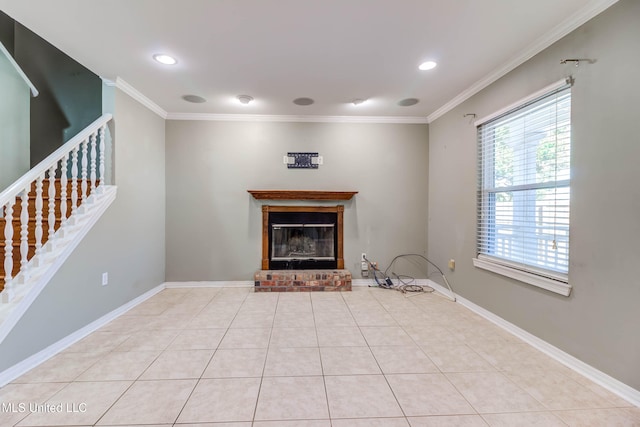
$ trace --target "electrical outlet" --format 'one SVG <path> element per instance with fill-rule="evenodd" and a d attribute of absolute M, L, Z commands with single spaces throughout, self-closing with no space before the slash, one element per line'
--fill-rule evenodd
<path fill-rule="evenodd" d="M 455 270 L 455 261 L 454 259 L 450 259 L 448 263 L 448 268 L 453 271 Z"/>
<path fill-rule="evenodd" d="M 108 272 L 104 272 L 102 275 L 102 285 L 104 286 L 108 284 Z"/>

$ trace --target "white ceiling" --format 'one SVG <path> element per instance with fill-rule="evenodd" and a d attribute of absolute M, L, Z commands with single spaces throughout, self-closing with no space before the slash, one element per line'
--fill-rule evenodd
<path fill-rule="evenodd" d="M 480 89 L 618 0 L 113 0 L 108 2 L 95 0 L 0 0 L 0 9 L 102 77 L 113 80 L 122 79 L 172 116 L 177 113 L 236 114 L 304 116 L 372 116 L 433 118 L 458 101 Z M 151 59 L 154 53 L 169 53 L 180 61 L 174 66 L 162 66 Z M 191 104 L 180 98 L 188 93 L 208 99 L 204 104 Z M 256 98 L 253 104 L 242 107 L 234 98 L 242 93 Z M 438 67 L 430 71 L 419 71 L 417 65 L 426 60 L 438 61 Z M 311 97 L 317 102 L 305 107 L 291 103 L 296 97 Z M 410 96 L 421 101 L 412 107 L 398 107 L 397 102 Z M 348 102 L 356 98 L 366 98 L 370 101 L 357 107 Z"/>

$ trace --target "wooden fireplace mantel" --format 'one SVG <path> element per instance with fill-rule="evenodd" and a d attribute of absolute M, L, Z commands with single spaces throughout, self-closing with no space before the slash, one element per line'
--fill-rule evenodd
<path fill-rule="evenodd" d="M 260 200 L 350 200 L 358 191 L 328 191 L 306 190 L 247 190 L 255 199 Z"/>

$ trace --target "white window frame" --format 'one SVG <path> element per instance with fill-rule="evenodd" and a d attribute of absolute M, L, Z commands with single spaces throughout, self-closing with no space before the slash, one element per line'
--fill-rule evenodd
<path fill-rule="evenodd" d="M 569 296 L 572 289 L 568 279 L 568 274 L 558 273 L 547 270 L 539 269 L 530 265 L 518 263 L 484 254 L 478 253 L 477 257 L 472 259 L 475 267 L 490 271 L 561 295 Z M 573 83 L 572 79 L 563 79 L 540 90 L 488 116 L 481 118 L 475 122 L 475 126 L 478 127 L 494 119 L 520 108 L 529 103 L 561 88 L 569 84 Z M 480 173 L 487 173 L 483 169 Z M 478 167 L 482 168 L 482 164 Z"/>

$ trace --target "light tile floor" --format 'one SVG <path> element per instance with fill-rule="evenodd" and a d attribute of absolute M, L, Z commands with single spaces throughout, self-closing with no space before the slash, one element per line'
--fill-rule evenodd
<path fill-rule="evenodd" d="M 395 291 L 372 288 L 356 288 L 350 293 L 253 293 L 251 288 L 188 288 L 163 291 L 0 390 L 0 426 L 72 426 L 327 427 L 512 426 L 640 426 L 640 410 L 546 356 L 458 304 L 432 293 L 407 297 Z"/>

